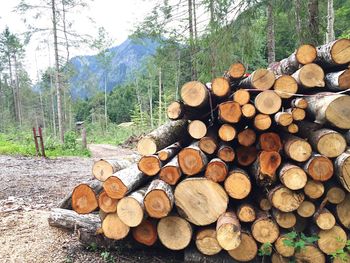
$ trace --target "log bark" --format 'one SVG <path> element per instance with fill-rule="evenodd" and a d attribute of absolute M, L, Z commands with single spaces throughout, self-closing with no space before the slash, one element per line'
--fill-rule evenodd
<path fill-rule="evenodd" d="M 154 179 L 151 183 L 146 192 L 144 196 L 144 205 L 146 212 L 147 210 L 148 215 L 154 218 L 163 218 L 167 216 L 171 211 L 173 207 L 174 203 L 174 198 L 173 191 L 170 185 L 159 179 Z"/>
<path fill-rule="evenodd" d="M 323 194 L 325 190 L 323 183 L 318 181 L 312 180 L 308 180 L 304 188 L 304 191 L 305 195 L 311 199 L 316 199 L 320 198 Z"/>
<path fill-rule="evenodd" d="M 322 208 L 317 210 L 313 216 L 313 219 L 316 224 L 320 229 L 325 230 L 329 230 L 335 226 L 336 222 L 334 215 L 327 209 L 326 208 Z"/>
<path fill-rule="evenodd" d="M 342 225 L 344 227 L 348 230 L 350 230 L 350 193 L 348 193 L 345 198 L 340 204 L 336 205 L 336 216 L 338 220 Z"/>
<path fill-rule="evenodd" d="M 186 83 L 181 87 L 180 94 L 182 100 L 184 104 L 194 108 L 200 108 L 204 107 L 208 104 L 209 100 L 209 92 L 206 86 L 200 82 L 198 81 L 191 81 Z"/>
<path fill-rule="evenodd" d="M 255 221 L 256 217 L 256 214 L 255 209 L 251 204 L 247 203 L 243 203 L 239 205 L 236 211 L 236 214 L 238 218 L 241 222 L 248 223 Z"/>
<path fill-rule="evenodd" d="M 181 150 L 178 155 L 178 160 L 179 166 L 184 174 L 188 176 L 192 176 L 199 173 L 204 170 L 208 162 L 207 156 L 202 152 L 198 146 L 198 142 L 196 142 Z"/>
<path fill-rule="evenodd" d="M 98 180 L 103 182 L 109 177 L 116 172 L 123 169 L 128 167 L 138 161 L 139 161 L 140 157 L 139 155 L 129 155 L 131 156 L 126 156 L 122 158 L 114 159 L 102 159 L 97 161 L 93 164 L 92 173 L 94 177 Z"/>
<path fill-rule="evenodd" d="M 157 240 L 158 239 L 157 228 L 155 224 L 150 220 L 145 219 L 141 224 L 140 224 L 132 229 L 132 235 L 134 239 L 135 240 L 139 243 L 148 246 L 153 246 Z"/>
<path fill-rule="evenodd" d="M 328 123 L 333 126 L 342 129 L 350 129 L 350 96 L 342 94 L 318 93 L 317 96 L 305 97 L 308 102 L 308 106 L 307 110 L 310 115 L 314 117 L 316 122 L 322 124 Z"/>
<path fill-rule="evenodd" d="M 350 61 L 350 40 L 348 39 L 340 39 L 333 41 L 324 45 L 317 47 L 317 58 L 316 62 L 323 66 L 321 67 L 329 68 L 340 65 L 349 63 Z"/>
<path fill-rule="evenodd" d="M 222 249 L 222 248 L 219 244 L 217 238 L 217 234 L 215 228 L 204 228 L 197 231 L 195 239 L 195 243 L 197 248 L 202 254 L 210 256 L 218 254 Z"/>
<path fill-rule="evenodd" d="M 349 192 L 350 192 L 350 152 L 344 152 L 344 153 L 337 157 L 337 158 L 334 163 L 336 177 L 343 187 Z"/>
<path fill-rule="evenodd" d="M 313 216 L 316 210 L 315 204 L 312 202 L 305 200 L 300 204 L 300 205 L 297 210 L 298 215 L 304 218 L 308 218 Z"/>
<path fill-rule="evenodd" d="M 274 119 L 277 124 L 281 126 L 286 127 L 293 123 L 293 115 L 291 113 L 287 112 L 279 112 L 275 114 Z"/>
<path fill-rule="evenodd" d="M 250 119 L 254 117 L 256 113 L 256 109 L 254 105 L 249 103 L 248 103 L 244 105 L 243 105 L 241 109 L 242 111 L 242 115 L 246 118 Z"/>
<path fill-rule="evenodd" d="M 251 146 L 247 147 L 239 146 L 236 151 L 238 165 L 239 164 L 243 166 L 248 166 L 252 164 L 256 160 L 258 153 L 258 152 L 255 146 Z"/>
<path fill-rule="evenodd" d="M 239 79 L 243 77 L 245 73 L 246 69 L 244 65 L 243 64 L 239 62 L 232 63 L 228 71 L 229 76 L 233 79 Z"/>
<path fill-rule="evenodd" d="M 259 137 L 259 149 L 263 150 L 264 151 L 273 151 L 280 152 L 283 146 L 279 134 L 278 134 L 274 132 L 264 132 L 266 133 L 262 133 Z"/>
<path fill-rule="evenodd" d="M 221 144 L 218 150 L 217 155 L 219 158 L 225 162 L 233 162 L 235 158 L 235 153 L 234 149 L 230 146 L 226 144 Z"/>
<path fill-rule="evenodd" d="M 221 140 L 225 142 L 229 142 L 235 139 L 236 135 L 237 132 L 235 127 L 229 124 L 225 124 L 221 125 L 218 131 L 218 135 Z"/>
<path fill-rule="evenodd" d="M 246 232 L 242 232 L 241 237 L 241 241 L 238 247 L 232 250 L 229 250 L 228 253 L 233 259 L 238 261 L 241 262 L 251 262 L 255 259 L 257 255 L 258 249 L 255 239 L 252 236 L 247 230 Z"/>
<path fill-rule="evenodd" d="M 184 258 L 183 262 L 200 263 L 230 263 L 232 262 L 232 258 L 226 253 L 221 252 L 218 254 L 210 256 L 205 255 L 201 253 L 194 247 L 189 246 L 189 247 L 185 249 L 184 254 Z"/>
<path fill-rule="evenodd" d="M 279 228 L 275 221 L 270 218 L 267 213 L 261 213 L 254 222 L 251 227 L 252 235 L 256 241 L 260 242 L 261 243 L 265 243 L 270 242 L 271 244 L 275 242 L 279 236 Z"/>
<path fill-rule="evenodd" d="M 311 63 L 303 66 L 292 75 L 292 76 L 296 81 L 301 88 L 305 89 L 309 89 L 325 87 L 325 84 L 324 79 L 325 75 L 323 69 L 319 66 L 317 64 Z"/>
<path fill-rule="evenodd" d="M 281 185 L 278 185 L 270 191 L 269 192 L 268 197 L 272 205 L 276 208 L 283 212 L 291 212 L 297 210 L 300 205 L 304 200 L 304 194 L 295 192 Z"/>
<path fill-rule="evenodd" d="M 258 185 L 263 186 L 268 186 L 273 184 L 276 180 L 276 172 L 281 163 L 281 157 L 279 153 L 274 151 L 261 151 L 258 156 L 254 163 L 251 166 L 251 173 L 255 178 L 256 181 Z"/>
<path fill-rule="evenodd" d="M 182 138 L 186 131 L 187 120 L 179 120 L 175 121 L 171 121 L 159 127 L 144 137 L 138 142 L 137 147 L 138 152 L 142 155 L 149 155 L 154 154 L 158 151 L 176 142 L 181 138 Z"/>
<path fill-rule="evenodd" d="M 291 101 L 291 107 L 294 108 L 307 109 L 308 105 L 308 103 L 306 99 L 304 98 L 296 98 Z"/>
<path fill-rule="evenodd" d="M 218 77 L 212 80 L 211 90 L 214 96 L 218 97 L 219 98 L 223 98 L 228 97 L 231 91 L 231 89 L 230 84 L 228 79 L 224 77 Z"/>
<path fill-rule="evenodd" d="M 122 222 L 130 227 L 135 227 L 141 224 L 142 220 L 144 219 L 145 215 L 144 198 L 145 194 L 148 188 L 148 186 L 146 186 L 132 193 L 127 196 L 120 199 L 117 205 L 117 213 L 119 217 Z"/>
<path fill-rule="evenodd" d="M 239 103 L 234 101 L 225 101 L 227 102 L 223 102 L 218 105 L 218 112 L 219 118 L 222 122 L 233 123 L 237 123 L 240 121 L 242 114 L 241 107 Z"/>
<path fill-rule="evenodd" d="M 148 176 L 154 176 L 159 173 L 163 165 L 158 156 L 159 155 L 145 155 L 144 157 L 143 155 L 138 163 L 138 169 L 143 173 Z"/>
<path fill-rule="evenodd" d="M 240 132 L 239 131 L 237 138 L 240 145 L 248 147 L 254 144 L 256 140 L 256 134 L 254 130 L 249 128 L 247 128 Z"/>
<path fill-rule="evenodd" d="M 326 87 L 332 91 L 342 91 L 350 88 L 350 69 L 346 69 L 341 71 L 328 73 L 325 77 Z"/>
<path fill-rule="evenodd" d="M 226 179 L 228 172 L 228 168 L 225 162 L 218 158 L 213 158 L 208 164 L 205 171 L 205 177 L 215 182 L 222 182 Z"/>
<path fill-rule="evenodd" d="M 319 238 L 317 242 L 319 249 L 327 255 L 331 255 L 331 254 L 336 252 L 336 251 L 344 248 L 346 244 L 347 236 L 346 232 L 340 227 L 340 226 L 336 225 L 334 227 L 328 230 L 321 230 L 318 234 Z"/>
<path fill-rule="evenodd" d="M 125 224 L 121 221 L 117 214 L 118 213 L 110 213 L 109 215 L 108 213 L 102 223 L 102 227 L 103 233 L 106 237 L 115 240 L 119 240 L 124 238 L 128 235 L 130 228 Z"/>
<path fill-rule="evenodd" d="M 218 218 L 216 226 L 217 239 L 219 244 L 223 249 L 227 250 L 231 250 L 237 248 L 241 242 L 241 227 L 238 219 L 234 212 L 225 212 Z"/>
<path fill-rule="evenodd" d="M 312 153 L 312 149 L 309 143 L 306 141 L 298 137 L 294 136 L 290 134 L 285 134 L 281 137 L 283 138 L 284 150 L 285 154 L 291 159 L 298 162 L 303 162 L 309 159 Z"/>
<path fill-rule="evenodd" d="M 250 100 L 250 95 L 249 91 L 248 91 L 244 89 L 238 89 L 240 90 L 236 90 L 233 95 L 233 101 L 238 103 L 241 106 L 248 104 Z"/>
<path fill-rule="evenodd" d="M 255 98 L 254 103 L 256 108 L 259 112 L 263 114 L 270 115 L 276 113 L 280 110 L 282 104 L 282 100 L 281 98 L 275 91 L 271 90 L 265 90 L 258 94 Z"/>
<path fill-rule="evenodd" d="M 275 82 L 273 88 L 277 95 L 281 97 L 282 99 L 286 99 L 290 98 L 296 94 L 298 90 L 298 85 L 295 79 L 292 77 L 288 75 L 282 75 L 278 77 Z"/>
<path fill-rule="evenodd" d="M 269 115 L 258 113 L 254 118 L 254 127 L 259 130 L 262 131 L 264 131 L 270 128 L 272 123 L 271 117 Z"/>
<path fill-rule="evenodd" d="M 191 240 L 192 234 L 192 228 L 190 224 L 184 219 L 178 216 L 168 216 L 161 219 L 158 224 L 157 229 L 159 239 L 163 245 L 169 249 L 174 250 L 180 250 L 186 248 L 189 244 Z"/>
<path fill-rule="evenodd" d="M 223 213 L 227 210 L 228 202 L 228 197 L 226 192 L 219 184 L 205 178 L 189 178 L 179 183 L 175 189 L 175 204 L 180 215 L 193 224 L 201 226 L 208 225 L 215 222 L 219 217 Z"/>
<path fill-rule="evenodd" d="M 281 166 L 281 167 L 278 174 L 279 174 L 279 178 L 282 184 L 288 188 L 292 190 L 298 190 L 303 189 L 307 182 L 307 176 L 303 169 L 297 166 L 290 163 L 286 163 Z"/>
<path fill-rule="evenodd" d="M 275 81 L 275 76 L 273 72 L 269 70 L 265 69 L 257 69 L 250 75 L 246 78 L 242 80 L 239 84 L 240 87 L 251 89 L 264 90 L 270 89 L 273 85 Z"/>
<path fill-rule="evenodd" d="M 180 169 L 177 156 L 176 156 L 171 160 L 167 163 L 167 164 L 163 166 L 159 174 L 159 179 L 163 180 L 165 182 L 170 185 L 176 185 L 177 183 L 180 179 L 182 175 L 181 169 Z"/>
<path fill-rule="evenodd" d="M 203 121 L 199 120 L 192 120 L 188 125 L 187 130 L 190 136 L 194 139 L 200 139 L 204 137 L 206 135 L 207 131 L 207 127 L 205 123 Z"/>
<path fill-rule="evenodd" d="M 284 241 L 289 240 L 289 238 L 285 235 L 280 235 L 277 239 L 275 243 L 274 244 L 275 249 L 278 254 L 284 257 L 289 257 L 293 256 L 295 252 L 295 248 L 294 247 L 285 245 Z"/>
<path fill-rule="evenodd" d="M 72 209 L 76 212 L 80 214 L 87 214 L 92 212 L 98 208 L 98 202 L 95 191 L 87 184 L 79 184 L 79 185 L 75 187 L 72 193 Z"/>
<path fill-rule="evenodd" d="M 118 200 L 116 199 L 110 198 L 105 191 L 103 191 L 99 194 L 98 199 L 98 205 L 100 209 L 101 210 L 105 213 L 112 213 L 116 212 L 117 208 Z"/>
<path fill-rule="evenodd" d="M 169 160 L 176 156 L 178 153 L 182 148 L 182 146 L 180 142 L 177 142 L 159 151 L 157 154 L 159 158 L 159 160 L 164 162 Z"/>
<path fill-rule="evenodd" d="M 311 157 L 304 165 L 304 171 L 313 179 L 317 181 L 321 181 L 322 182 L 327 181 L 333 176 L 333 172 L 334 170 L 332 161 L 328 158 L 324 156 L 317 154 L 313 153 Z"/>
<path fill-rule="evenodd" d="M 229 173 L 229 174 L 224 183 L 224 187 L 228 195 L 233 198 L 236 199 L 240 200 L 245 198 L 248 196 L 252 189 L 250 178 L 247 172 L 243 170 L 238 168 L 233 168 Z"/>
<path fill-rule="evenodd" d="M 111 198 L 118 199 L 123 198 L 127 194 L 131 192 L 141 186 L 147 183 L 151 177 L 144 175 L 138 168 L 136 164 L 117 172 L 110 177 L 103 183 L 103 187 L 106 192 Z"/>
<path fill-rule="evenodd" d="M 326 263 L 326 258 L 324 254 L 316 247 L 312 245 L 306 245 L 304 249 L 300 250 L 300 251 L 295 253 L 295 257 L 297 262 L 319 263 Z"/>

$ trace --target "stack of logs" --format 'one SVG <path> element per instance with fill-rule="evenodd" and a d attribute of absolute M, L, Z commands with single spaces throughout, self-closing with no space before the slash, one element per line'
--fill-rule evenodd
<path fill-rule="evenodd" d="M 74 190 L 71 197 L 66 199 L 77 213 L 84 214 L 99 210 L 102 223 L 99 232 L 109 239 L 119 240 L 131 235 L 136 242 L 149 246 L 160 244 L 171 250 L 183 250 L 192 243 L 204 255 L 211 256 L 226 250 L 234 260 L 242 262 L 254 261 L 260 246 L 267 243 L 273 244 L 272 262 L 288 262 L 288 257 L 295 257 L 297 262 L 325 262 L 328 256 L 344 247 L 350 231 L 350 149 L 350 95 L 350 39 L 340 39 L 322 46 L 302 45 L 290 57 L 270 65 L 268 69 L 258 69 L 247 75 L 244 64 L 234 63 L 224 75 L 206 84 L 196 81 L 191 81 L 183 85 L 180 92 L 181 100 L 170 103 L 167 113 L 170 121 L 142 138 L 138 143 L 137 148 L 142 157 L 121 161 L 100 160 L 93 165 L 93 174 L 98 180 L 92 184 L 80 184 Z M 292 230 L 319 237 L 318 241 L 299 251 L 285 244 L 286 234 Z"/>

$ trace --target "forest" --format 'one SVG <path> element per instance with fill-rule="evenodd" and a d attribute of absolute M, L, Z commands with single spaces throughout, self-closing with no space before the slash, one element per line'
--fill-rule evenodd
<path fill-rule="evenodd" d="M 295 0 L 291 1 L 273 0 L 198 0 L 176 1 L 164 0 L 155 5 L 151 12 L 134 29 L 129 37 L 132 41 L 143 44 L 150 40 L 158 43 L 155 53 L 138 62 L 138 66 L 122 83 L 117 85 L 109 92 L 106 87 L 109 78 L 113 75 L 110 49 L 111 40 L 106 30 L 100 27 L 98 37 L 94 38 L 72 30 L 72 23 L 69 19 L 69 12 L 83 12 L 89 5 L 89 0 L 40 0 L 40 4 L 32 0 L 22 0 L 16 8 L 15 14 L 27 18 L 28 30 L 24 35 L 17 35 L 8 27 L 0 35 L 0 153 L 19 153 L 27 155 L 35 154 L 31 136 L 32 126 L 39 126 L 43 128 L 46 146 L 50 155 L 88 155 L 87 151 L 81 151 L 76 142 L 75 122 L 83 120 L 87 129 L 88 142 L 119 144 L 132 135 L 137 135 L 150 130 L 165 122 L 167 105 L 178 98 L 178 90 L 186 82 L 193 79 L 206 83 L 223 74 L 234 61 L 241 61 L 246 67 L 248 72 L 252 69 L 265 68 L 272 62 L 281 60 L 293 52 L 299 44 L 306 43 L 319 45 L 337 38 L 350 38 L 350 0 Z M 90 72 L 91 76 L 84 84 L 91 93 L 88 97 L 73 97 L 71 81 L 76 73 L 71 64 L 71 48 L 88 45 L 95 50 L 99 67 L 103 69 L 103 73 L 93 76 L 97 72 Z M 36 81 L 31 80 L 24 62 L 26 46 L 36 34 L 40 36 L 49 50 L 47 58 L 51 66 L 43 72 L 38 72 Z M 44 30 L 39 21 L 41 16 L 48 16 L 52 23 Z M 132 121 L 131 126 L 119 124 Z"/>

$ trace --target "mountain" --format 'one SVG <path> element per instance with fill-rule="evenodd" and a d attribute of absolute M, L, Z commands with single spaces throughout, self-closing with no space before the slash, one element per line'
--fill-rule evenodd
<path fill-rule="evenodd" d="M 144 59 L 154 54 L 159 44 L 149 39 L 144 39 L 136 40 L 128 39 L 118 46 L 112 47 L 106 51 L 110 52 L 112 57 L 109 71 L 108 72 L 107 91 L 110 91 L 118 85 L 127 82 L 132 72 L 140 68 Z M 104 85 L 105 71 L 99 60 L 97 55 L 91 56 L 78 56 L 71 59 L 70 64 L 73 71 L 73 75 L 69 81 L 72 95 L 73 98 L 80 98 L 89 97 L 98 91 L 104 91 Z"/>

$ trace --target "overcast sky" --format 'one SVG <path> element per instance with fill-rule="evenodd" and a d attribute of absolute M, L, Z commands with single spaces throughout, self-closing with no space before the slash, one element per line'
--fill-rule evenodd
<path fill-rule="evenodd" d="M 132 31 L 136 23 L 141 21 L 144 16 L 151 11 L 157 0 L 94 0 L 94 2 L 90 3 L 89 8 L 83 12 L 74 15 L 75 22 L 74 29 L 78 32 L 87 33 L 95 35 L 97 27 L 103 26 L 113 39 L 115 45 L 122 43 Z M 39 39 L 33 39 L 26 48 L 26 56 L 25 61 L 26 69 L 34 81 L 36 80 L 37 64 L 39 71 L 45 70 L 48 66 L 48 50 L 41 46 L 38 51 Z M 3 31 L 7 25 L 13 33 L 21 34 L 27 30 L 21 16 L 13 11 L 19 0 L 0 0 L 0 31 Z M 78 55 L 84 55 L 92 52 L 91 50 L 81 49 L 73 49 L 71 52 L 71 57 Z M 96 22 L 95 26 L 87 22 L 86 17 L 90 17 Z M 43 22 L 48 23 L 52 22 L 48 19 Z M 34 62 L 36 57 L 37 63 Z"/>

